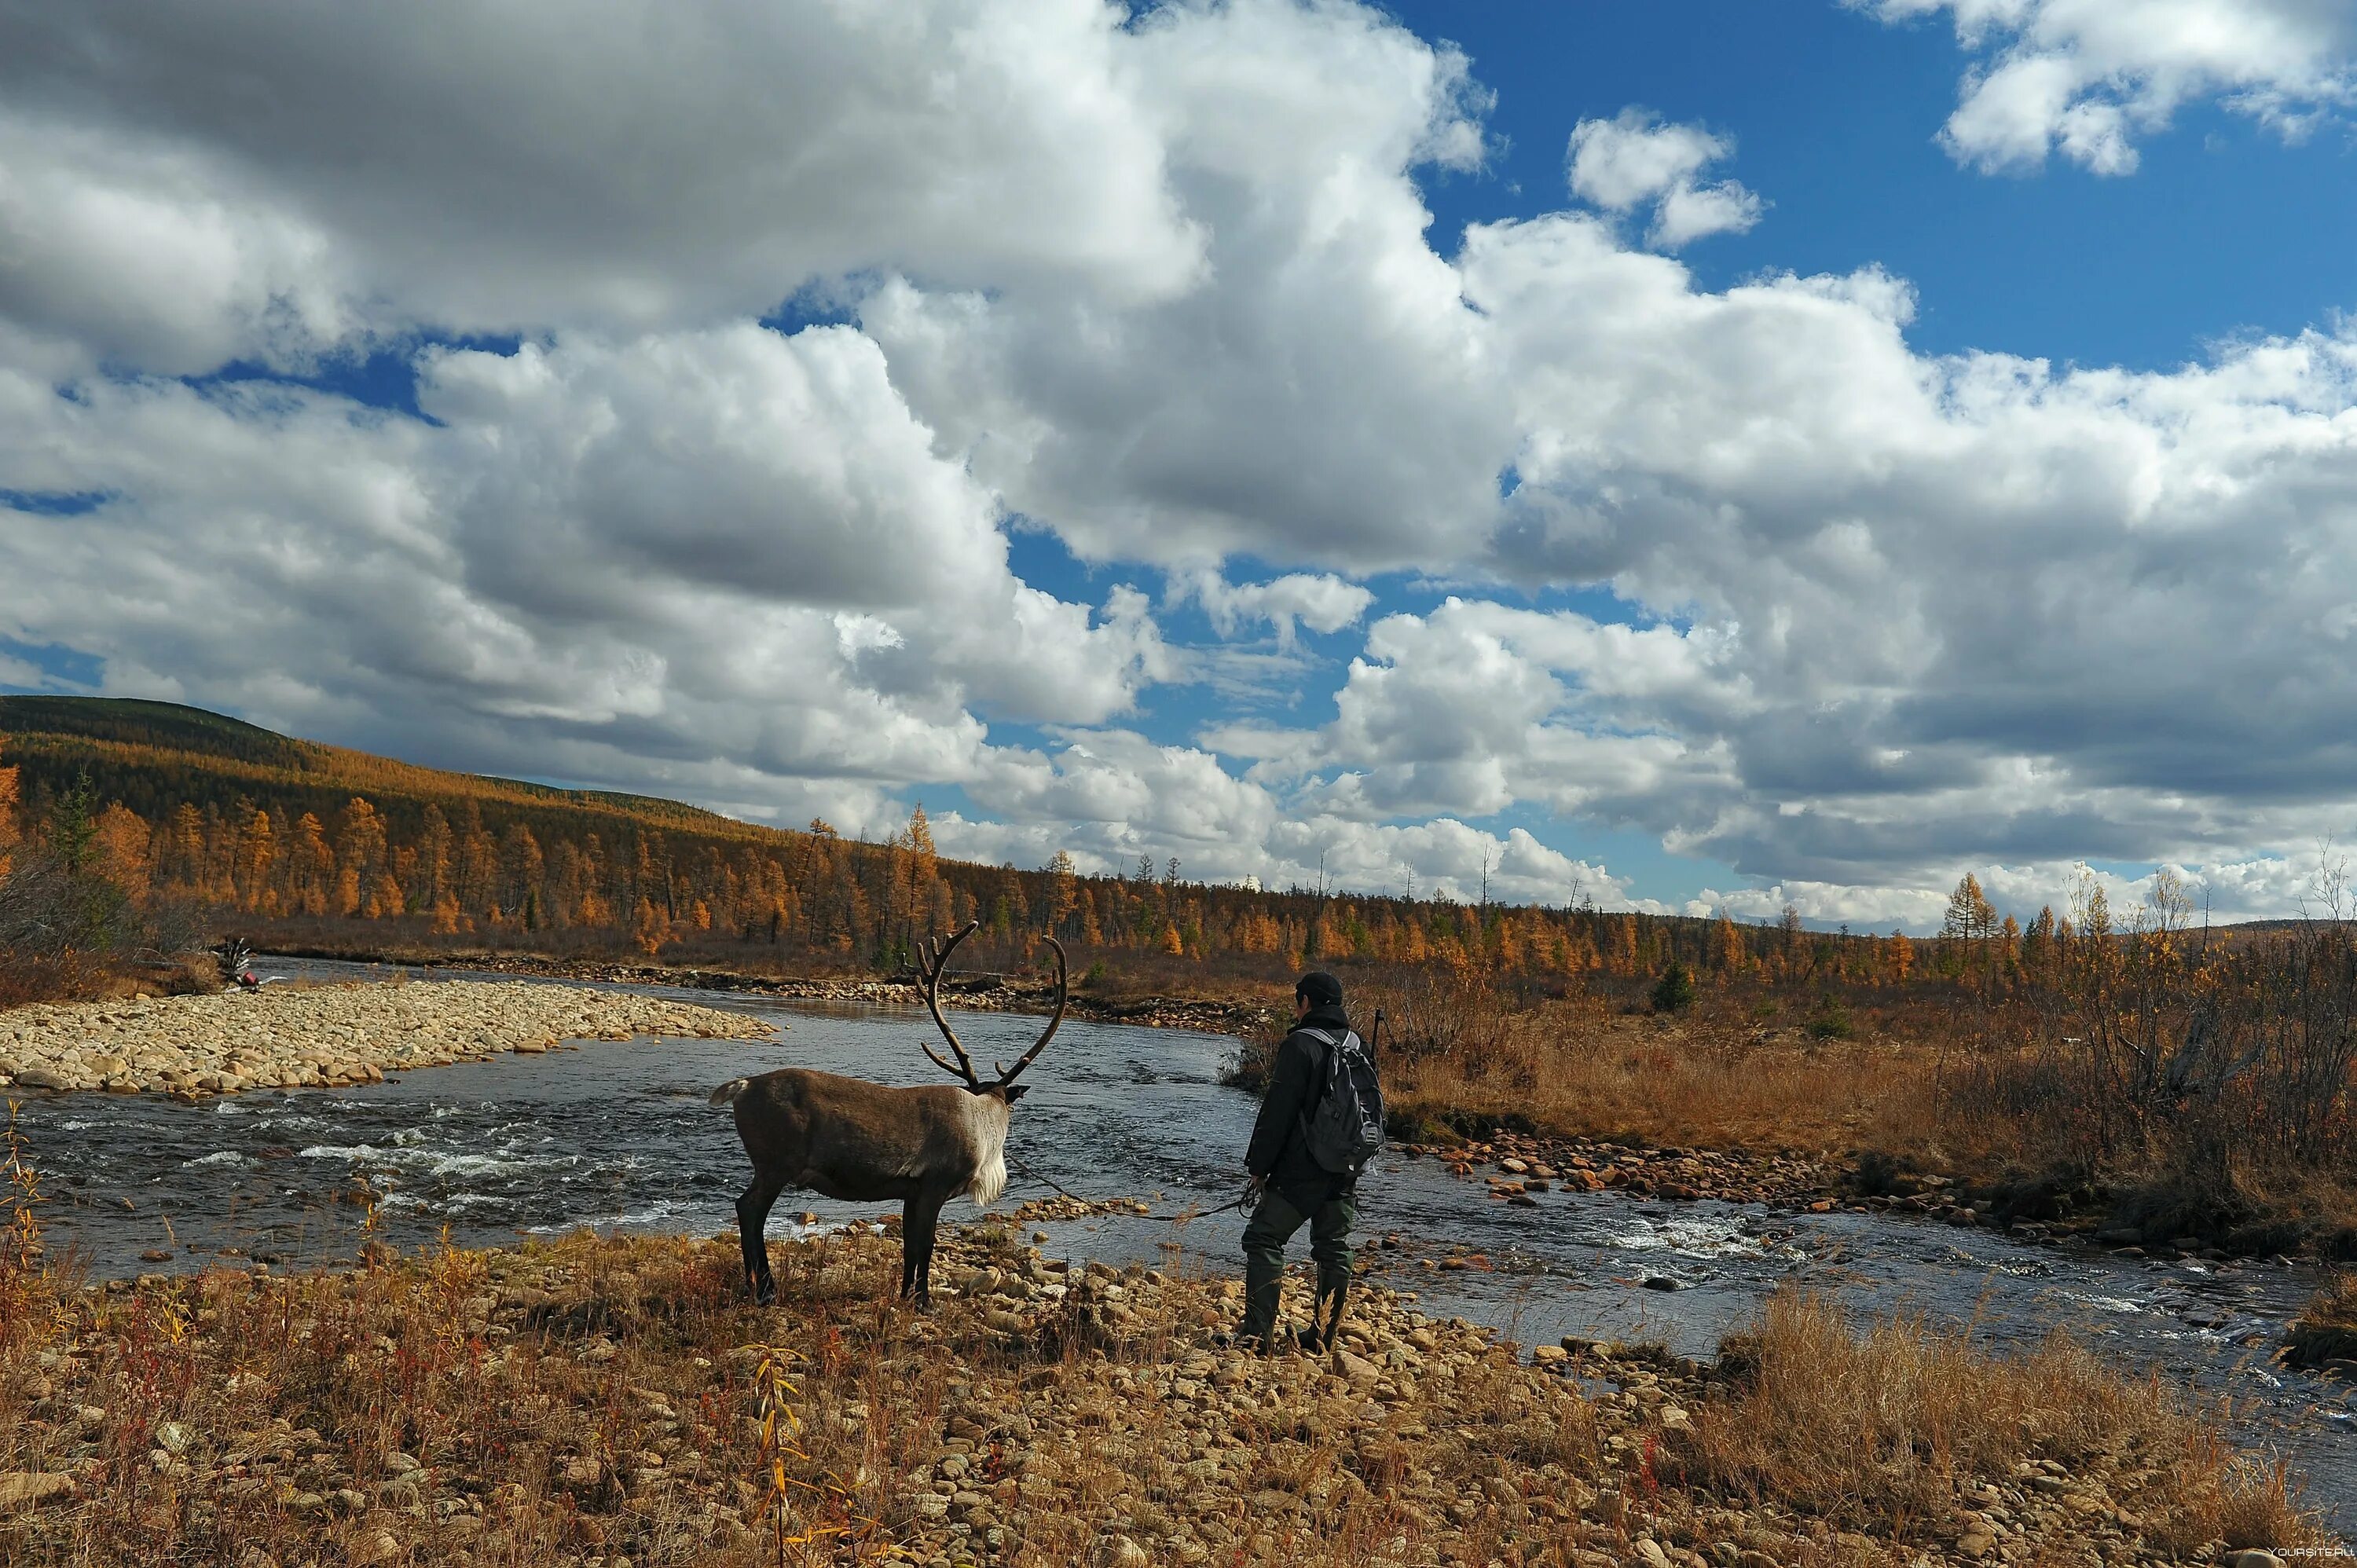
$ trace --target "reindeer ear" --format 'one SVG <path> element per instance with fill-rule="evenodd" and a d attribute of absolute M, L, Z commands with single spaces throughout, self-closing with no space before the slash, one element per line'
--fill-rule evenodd
<path fill-rule="evenodd" d="M 1020 1083 L 1006 1086 L 1002 1091 L 1006 1101 L 1011 1105 L 1028 1092 L 1030 1086 Z"/>

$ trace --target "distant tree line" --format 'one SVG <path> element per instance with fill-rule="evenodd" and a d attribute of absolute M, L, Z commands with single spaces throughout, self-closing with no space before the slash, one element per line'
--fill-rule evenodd
<path fill-rule="evenodd" d="M 655 953 L 675 944 L 738 943 L 898 969 L 923 934 L 978 919 L 986 930 L 976 950 L 1020 960 L 1047 931 L 1078 950 L 1199 960 L 1235 954 L 1288 966 L 1317 961 L 1445 962 L 1506 975 L 1658 978 L 1669 971 L 1777 983 L 1878 985 L 1943 981 L 2001 989 L 2051 968 L 2074 937 L 2112 932 L 2102 888 L 2090 880 L 2065 916 L 2043 908 L 2025 926 L 1996 912 L 1974 875 L 1958 882 L 1937 939 L 1810 930 L 1789 904 L 1772 925 L 1598 909 L 1574 888 L 1555 907 L 1206 885 L 1185 877 L 1178 859 L 1145 856 L 1124 875 L 1083 875 L 1066 852 L 1036 869 L 952 861 L 940 855 L 921 807 L 882 843 L 850 841 L 822 821 L 796 832 L 759 827 L 673 801 L 447 772 L 285 737 L 199 710 L 152 703 L 16 697 L 0 701 L 0 874 L 19 845 L 56 843 L 70 819 L 69 854 L 138 905 L 185 905 L 229 918 L 385 921 L 422 936 L 514 946 L 596 939 Z"/>
<path fill-rule="evenodd" d="M 305 748 L 294 760 L 203 756 L 119 739 L 18 747 L 20 765 L 0 772 L 0 855 L 27 837 L 50 838 L 54 802 L 99 780 L 76 854 L 135 901 L 184 901 L 227 918 L 391 921 L 426 935 L 524 946 L 565 933 L 608 938 L 653 955 L 674 944 L 733 941 L 898 969 L 923 934 L 980 920 L 984 950 L 1020 958 L 1050 931 L 1076 950 L 1189 958 L 1257 954 L 1286 966 L 1340 960 L 1456 963 L 1509 975 L 1653 977 L 1675 964 L 1698 973 L 1783 982 L 1877 985 L 1937 979 L 1999 983 L 2041 962 L 2073 929 L 2046 909 L 2026 929 L 1996 916 L 1974 877 L 1959 883 L 1940 940 L 1810 931 L 1789 906 L 1776 925 L 1599 910 L 1585 899 L 1555 908 L 1218 886 L 1186 879 L 1178 860 L 1145 857 L 1125 875 L 1084 875 L 1066 852 L 1037 869 L 985 865 L 942 857 L 922 809 L 880 843 L 849 841 L 823 821 L 799 832 L 760 828 L 660 800 L 562 791 L 423 769 L 328 748 Z"/>

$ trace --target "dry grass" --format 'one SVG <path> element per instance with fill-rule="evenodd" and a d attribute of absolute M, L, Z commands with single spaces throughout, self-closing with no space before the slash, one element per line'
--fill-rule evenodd
<path fill-rule="evenodd" d="M 1495 1125 L 1545 1134 L 1639 1139 L 1655 1144 L 1817 1152 L 1878 1142 L 1921 1146 L 1936 1133 L 1936 1068 L 1932 1055 L 1877 1039 L 1818 1040 L 1792 1031 L 1768 1037 L 1745 1021 L 1708 1015 L 1676 1019 L 1611 1013 L 1591 999 L 1575 998 L 1500 1012 L 1440 1049 L 1405 1050 L 1387 1057 L 1386 1098 L 1407 1129 L 1427 1126 L 1477 1133 Z"/>
<path fill-rule="evenodd" d="M 1787 1290 L 1768 1300 L 1749 1332 L 1729 1341 L 1727 1362 L 1738 1370 L 1741 1393 L 1699 1416 L 1692 1449 L 1698 1472 L 1749 1497 L 1788 1499 L 1862 1528 L 1902 1532 L 1938 1524 L 1956 1509 L 2005 1501 L 2004 1490 L 2057 1496 L 2093 1481 L 2108 1501 L 2136 1515 L 2147 1539 L 2183 1555 L 2220 1541 L 2234 1548 L 2322 1545 L 2329 1541 L 2294 1505 L 2284 1471 L 2236 1455 L 2218 1439 L 2213 1421 L 2157 1379 L 2126 1379 L 2076 1341 L 2061 1335 L 2018 1359 L 1993 1356 L 1911 1316 L 1886 1321 L 1854 1337 L 1836 1305 L 1824 1296 Z"/>

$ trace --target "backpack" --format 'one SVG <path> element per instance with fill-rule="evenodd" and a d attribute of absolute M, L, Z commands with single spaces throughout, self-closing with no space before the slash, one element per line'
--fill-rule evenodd
<path fill-rule="evenodd" d="M 1384 1144 L 1384 1107 L 1374 1063 L 1367 1047 L 1353 1031 L 1345 1031 L 1339 1039 L 1324 1029 L 1303 1030 L 1328 1045 L 1317 1100 L 1302 1119 L 1301 1131 L 1307 1150 L 1320 1167 L 1334 1175 L 1355 1178 L 1366 1163 Z"/>

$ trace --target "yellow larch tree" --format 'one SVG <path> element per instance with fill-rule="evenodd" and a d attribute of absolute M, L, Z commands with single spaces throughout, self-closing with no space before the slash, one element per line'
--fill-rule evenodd
<path fill-rule="evenodd" d="M 12 766 L 0 765 L 0 876 L 5 876 L 10 868 L 15 846 L 18 841 L 19 770 Z"/>
<path fill-rule="evenodd" d="M 151 831 L 145 820 L 118 801 L 111 803 L 97 818 L 92 839 L 92 865 L 97 873 L 135 900 L 144 900 L 147 894 L 153 867 L 150 854 Z"/>

